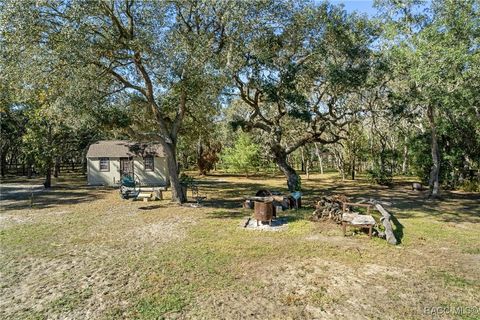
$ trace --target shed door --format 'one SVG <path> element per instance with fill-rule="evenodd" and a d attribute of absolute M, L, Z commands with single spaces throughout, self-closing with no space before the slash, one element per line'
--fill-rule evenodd
<path fill-rule="evenodd" d="M 132 176 L 133 178 L 134 172 L 134 163 L 132 158 L 120 158 L 120 174 L 121 176 L 126 175 Z"/>

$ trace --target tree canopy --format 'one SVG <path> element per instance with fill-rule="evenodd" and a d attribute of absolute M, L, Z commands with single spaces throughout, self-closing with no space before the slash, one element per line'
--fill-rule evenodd
<path fill-rule="evenodd" d="M 165 150 L 174 200 L 185 201 L 179 178 L 180 171 L 196 166 L 203 175 L 216 168 L 216 162 L 233 165 L 237 160 L 252 164 L 248 155 L 252 144 L 258 155 L 256 168 L 274 163 L 285 176 L 289 190 L 296 190 L 299 184 L 298 161 L 302 171 L 317 160 L 323 169 L 323 159 L 332 158 L 331 164 L 346 177 L 355 178 L 355 173 L 368 172 L 376 182 L 388 183 L 394 174 L 416 174 L 430 185 L 432 196 L 437 196 L 441 185 L 453 188 L 474 177 L 480 166 L 480 103 L 479 1 L 377 1 L 378 16 L 373 17 L 347 12 L 340 6 L 326 2 L 289 0 L 233 1 L 183 0 L 161 1 L 6 1 L 0 1 L 1 87 L 1 158 L 3 175 L 7 163 L 20 162 L 37 168 L 49 178 L 53 166 L 63 159 L 84 157 L 87 147 L 97 139 L 118 137 L 160 143 Z"/>

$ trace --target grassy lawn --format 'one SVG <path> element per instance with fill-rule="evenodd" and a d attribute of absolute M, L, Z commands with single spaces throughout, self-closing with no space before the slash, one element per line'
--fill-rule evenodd
<path fill-rule="evenodd" d="M 442 307 L 478 311 L 433 315 L 442 319 L 480 319 L 480 195 L 445 191 L 443 201 L 427 201 L 423 195 L 410 191 L 407 178 L 397 180 L 393 188 L 374 186 L 363 180 L 342 182 L 333 174 L 311 175 L 301 181 L 305 190 L 304 209 L 281 213 L 288 218 L 288 228 L 278 232 L 246 230 L 240 226 L 252 212 L 240 207 L 241 196 L 251 195 L 262 188 L 284 191 L 285 180 L 279 176 L 245 178 L 226 175 L 214 175 L 199 179 L 201 192 L 208 196 L 204 207 L 176 206 L 167 200 L 147 203 L 121 199 L 117 190 L 85 187 L 85 182 L 79 178 L 60 179 L 52 190 L 34 193 L 32 208 L 31 192 L 3 197 L 0 218 L 0 318 L 27 319 L 332 319 L 417 319 L 432 317 L 425 308 Z M 308 221 L 314 202 L 321 194 L 344 193 L 355 199 L 364 197 L 393 202 L 389 209 L 398 220 L 395 231 L 402 243 L 393 247 L 380 239 L 369 240 L 365 234 L 343 237 L 340 227 L 332 223 Z"/>

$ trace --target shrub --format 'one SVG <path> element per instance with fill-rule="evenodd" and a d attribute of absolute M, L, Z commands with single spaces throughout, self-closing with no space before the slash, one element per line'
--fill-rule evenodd
<path fill-rule="evenodd" d="M 388 171 L 379 169 L 380 168 L 376 168 L 372 170 L 367 170 L 367 176 L 370 181 L 377 184 L 382 185 L 390 186 L 392 184 L 393 178 L 392 173 Z"/>
<path fill-rule="evenodd" d="M 480 192 L 480 182 L 478 181 L 466 181 L 462 184 L 461 188 L 463 191 L 470 192 Z"/>
<path fill-rule="evenodd" d="M 225 148 L 222 157 L 223 162 L 225 163 L 229 171 L 238 172 L 243 172 L 248 177 L 250 172 L 258 170 L 260 154 L 260 146 L 256 144 L 248 134 L 244 133 L 240 133 L 233 147 L 229 148 Z"/>
<path fill-rule="evenodd" d="M 180 184 L 183 186 L 188 186 L 192 184 L 193 182 L 193 177 L 190 176 L 183 173 L 179 175 Z"/>

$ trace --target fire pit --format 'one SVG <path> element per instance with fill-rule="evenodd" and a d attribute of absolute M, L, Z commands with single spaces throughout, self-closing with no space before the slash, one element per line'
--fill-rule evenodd
<path fill-rule="evenodd" d="M 257 197 L 267 197 L 272 196 L 272 192 L 271 191 L 262 189 L 263 190 L 256 191 L 258 192 L 254 195 Z"/>
<path fill-rule="evenodd" d="M 246 221 L 242 221 L 240 225 L 243 229 L 247 230 L 264 231 L 272 231 L 270 232 L 280 231 L 284 230 L 288 228 L 288 222 L 286 218 L 278 218 L 274 220 L 272 220 L 271 224 L 257 224 L 257 220 L 256 222 L 254 218 L 249 217 Z"/>
<path fill-rule="evenodd" d="M 278 211 L 282 211 L 286 209 L 289 209 L 295 206 L 295 201 L 290 195 L 286 195 L 281 193 L 277 191 L 264 190 L 262 189 L 257 192 L 255 196 L 245 196 L 242 205 L 243 208 L 254 209 L 255 201 L 263 201 L 263 199 L 273 200 L 273 218 L 276 218 Z"/>
<path fill-rule="evenodd" d="M 267 222 L 271 225 L 274 213 L 273 200 L 273 198 L 269 197 L 255 197 L 254 202 L 254 217 L 257 221 L 257 225 L 261 222 Z"/>

